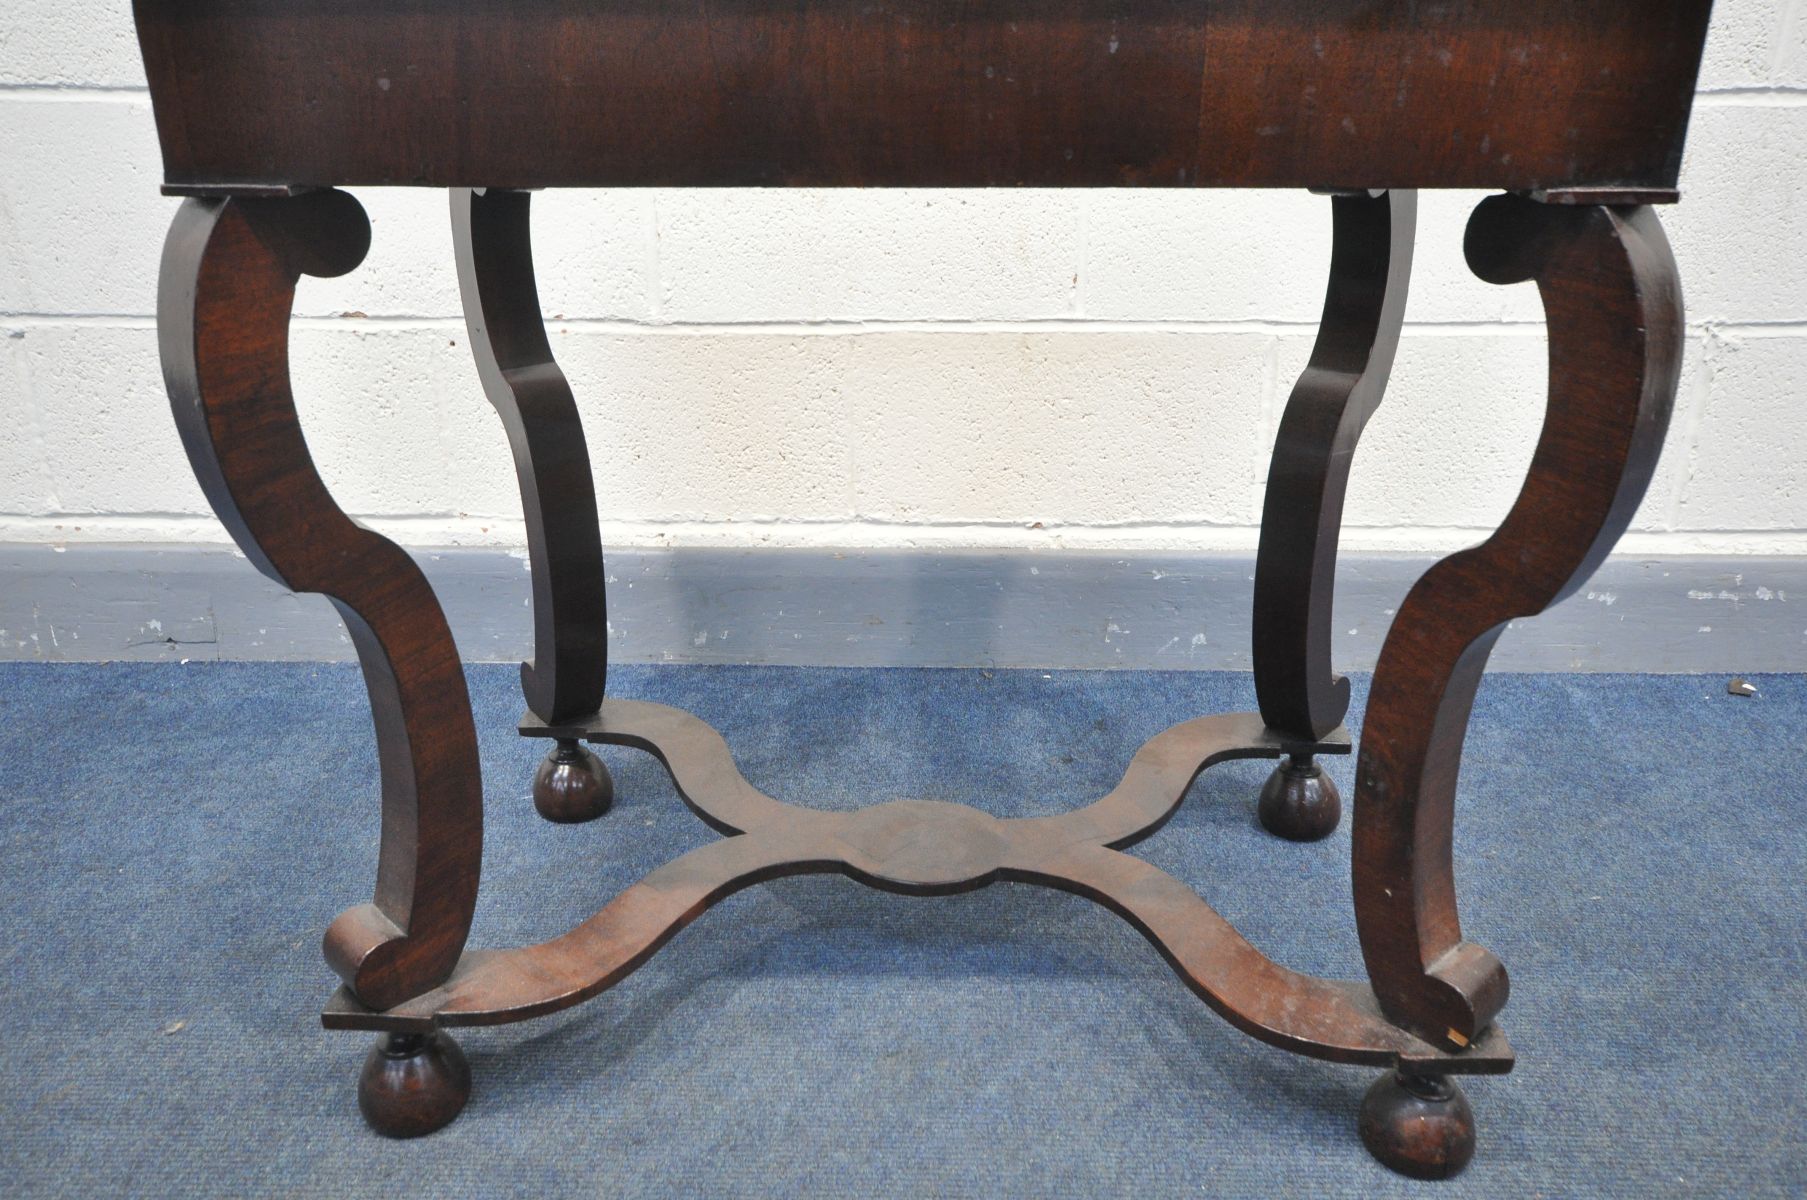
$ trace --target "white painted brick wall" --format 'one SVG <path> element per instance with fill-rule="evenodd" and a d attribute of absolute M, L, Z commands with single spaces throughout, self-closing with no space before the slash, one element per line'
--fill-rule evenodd
<path fill-rule="evenodd" d="M 1328 201 L 1298 193 L 672 191 L 544 193 L 534 202 L 542 291 L 557 350 L 589 419 L 607 540 L 612 544 L 1043 545 L 1250 548 L 1270 438 L 1292 380 L 1308 355 L 1328 258 Z M 158 249 L 175 202 L 157 196 L 158 152 L 126 0 L 10 0 L 0 20 L 0 404 L 0 540 L 222 540 L 185 467 L 162 395 L 152 322 Z M 1664 214 L 1682 264 L 1690 308 L 1689 360 L 1671 446 L 1628 545 L 1637 552 L 1807 553 L 1807 0 L 1720 0 L 1683 184 L 1687 202 Z M 367 265 L 347 278 L 302 283 L 293 356 L 305 427 L 323 471 L 347 508 L 413 544 L 518 544 L 522 530 L 503 436 L 477 385 L 464 344 L 443 194 L 362 191 L 376 234 Z M 1532 450 L 1546 368 L 1535 290 L 1490 288 L 1467 273 L 1459 248 L 1473 193 L 1425 196 L 1417 277 L 1395 383 L 1360 452 L 1348 510 L 1352 546 L 1431 550 L 1471 541 L 1504 514 Z"/>

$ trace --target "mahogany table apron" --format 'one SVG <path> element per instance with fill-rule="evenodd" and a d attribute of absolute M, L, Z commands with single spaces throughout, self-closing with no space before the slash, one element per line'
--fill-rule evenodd
<path fill-rule="evenodd" d="M 833 872 L 899 894 L 954 894 L 1002 880 L 1040 884 L 1095 899 L 1142 931 L 1203 1001 L 1245 1032 L 1294 1053 L 1387 1069 L 1361 1108 L 1362 1139 L 1390 1167 L 1432 1178 L 1460 1171 L 1475 1148 L 1473 1115 L 1453 1076 L 1508 1072 L 1514 1058 L 1496 1021 L 1509 991 L 1501 962 L 1461 933 L 1452 865 L 1453 800 L 1467 719 L 1486 658 L 1502 629 L 1575 591 L 1624 531 L 1651 478 L 1676 391 L 1684 324 L 1676 268 L 1652 204 L 1672 202 L 1711 0 L 987 0 L 727 0 L 709 5 L 635 0 L 136 0 L 169 193 L 185 195 L 163 251 L 158 320 L 164 377 L 189 458 L 211 502 L 253 564 L 290 588 L 329 595 L 348 625 L 368 686 L 381 764 L 382 836 L 375 894 L 325 931 L 325 957 L 344 982 L 323 1015 L 328 1027 L 379 1031 L 359 1084 L 360 1106 L 375 1129 L 399 1137 L 439 1129 L 462 1109 L 471 1076 L 447 1028 L 521 1020 L 573 1005 L 612 986 L 723 896 L 775 876 Z M 779 803 L 743 779 L 720 736 L 693 715 L 607 696 L 604 573 L 591 464 L 573 396 L 548 346 L 529 250 L 529 191 L 550 186 L 1293 186 L 1327 193 L 1335 234 L 1318 342 L 1282 416 L 1269 477 L 1254 592 L 1254 664 L 1260 711 L 1183 722 L 1143 745 L 1109 795 L 1059 816 L 1005 821 L 953 804 L 901 800 L 840 814 Z M 685 802 L 724 838 L 668 863 L 561 938 L 515 949 L 467 950 L 484 824 L 473 718 L 456 648 L 434 593 L 409 555 L 339 510 L 309 459 L 289 386 L 288 325 L 297 278 L 345 274 L 365 257 L 371 228 L 346 185 L 448 188 L 459 278 L 478 372 L 514 452 L 531 552 L 534 636 L 521 733 L 552 741 L 533 793 L 547 819 L 585 821 L 608 809 L 613 785 L 586 742 L 635 747 L 661 760 Z M 1316 756 L 1347 752 L 1348 683 L 1331 672 L 1329 620 L 1341 509 L 1356 440 L 1382 396 L 1402 328 L 1419 188 L 1490 188 L 1466 230 L 1467 262 L 1488 283 L 1536 283 L 1548 321 L 1549 410 L 1521 494 L 1493 536 L 1432 566 L 1402 603 L 1375 669 L 1353 791 L 1353 894 L 1366 981 L 1314 979 L 1272 963 L 1194 893 L 1125 850 L 1164 823 L 1204 767 L 1240 756 L 1281 760 L 1260 799 L 1261 822 L 1289 839 L 1322 838 L 1337 825 L 1342 803 Z"/>

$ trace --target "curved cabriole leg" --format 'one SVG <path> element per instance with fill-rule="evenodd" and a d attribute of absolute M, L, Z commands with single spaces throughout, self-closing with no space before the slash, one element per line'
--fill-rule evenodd
<path fill-rule="evenodd" d="M 1338 540 L 1351 461 L 1362 430 L 1383 397 L 1400 336 L 1412 264 L 1417 205 L 1414 191 L 1338 195 L 1333 198 L 1333 255 L 1324 311 L 1310 363 L 1293 390 L 1279 428 L 1267 485 L 1254 592 L 1253 663 L 1260 710 L 1269 728 L 1307 740 L 1319 739 L 1340 725 L 1349 707 L 1350 683 L 1331 671 L 1331 622 Z M 1335 831 L 1342 805 L 1334 783 L 1308 756 L 1295 756 L 1276 769 L 1264 788 L 1258 813 L 1265 829 L 1297 842 L 1318 840 Z"/>
<path fill-rule="evenodd" d="M 1491 952 L 1462 940 L 1452 871 L 1453 801 L 1466 725 L 1487 656 L 1508 621 L 1537 614 L 1579 587 L 1611 550 L 1641 501 L 1656 464 L 1679 379 L 1684 316 L 1675 264 L 1657 216 L 1650 208 L 1562 207 L 1503 195 L 1482 202 L 1469 224 L 1465 248 L 1471 269 L 1492 284 L 1537 281 L 1546 313 L 1550 352 L 1548 412 L 1523 489 L 1498 531 L 1486 542 L 1436 563 L 1408 594 L 1392 626 L 1374 675 L 1357 765 L 1353 870 L 1357 923 L 1371 984 L 1388 1018 L 1436 1044 L 1461 1048 L 1486 1029 L 1507 999 L 1507 974 Z"/>
<path fill-rule="evenodd" d="M 529 193 L 501 190 L 453 189 L 450 203 L 460 287 L 473 354 L 486 394 L 503 421 L 515 464 L 529 545 L 535 637 L 534 658 L 521 666 L 522 689 L 530 711 L 547 724 L 567 723 L 596 713 L 604 696 L 607 663 L 605 579 L 593 479 L 580 417 L 569 384 L 553 357 L 542 319 L 532 261 Z M 537 809 L 551 821 L 574 822 L 592 819 L 606 811 L 614 786 L 599 757 L 561 742 L 536 772 L 533 795 Z"/>
<path fill-rule="evenodd" d="M 482 822 L 479 768 L 469 697 L 453 639 L 425 577 L 405 551 L 344 515 L 326 491 L 307 450 L 290 389 L 287 327 L 299 275 L 339 276 L 363 261 L 371 231 L 361 207 L 345 192 L 321 191 L 285 199 L 189 199 L 179 208 L 166 243 L 161 267 L 158 326 L 165 381 L 185 448 L 205 493 L 244 553 L 260 571 L 296 591 L 325 593 L 339 610 L 359 654 L 375 721 L 383 800 L 381 843 L 374 903 L 347 910 L 326 931 L 325 956 L 363 1004 L 385 1010 L 441 984 L 457 962 L 469 929 L 479 880 Z"/>

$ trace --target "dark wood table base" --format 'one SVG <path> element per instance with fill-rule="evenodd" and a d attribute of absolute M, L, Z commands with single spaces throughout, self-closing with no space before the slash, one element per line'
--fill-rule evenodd
<path fill-rule="evenodd" d="M 1675 265 L 1651 204 L 1673 201 L 1712 0 L 1479 0 L 1429 5 L 1350 0 L 1028 0 L 696 5 L 595 0 L 133 0 L 170 194 L 186 195 L 165 246 L 157 318 L 165 379 L 187 454 L 211 503 L 255 567 L 291 588 L 330 596 L 359 653 L 375 721 L 384 816 L 375 891 L 326 930 L 324 956 L 343 982 L 325 1023 L 382 1034 L 363 1071 L 358 1099 L 373 1128 L 396 1137 L 432 1132 L 458 1115 L 472 1082 L 449 1027 L 519 1020 L 577 1003 L 612 986 L 723 895 L 782 874 L 837 873 L 901 894 L 938 895 L 1014 880 L 1086 895 L 1140 928 L 1203 1000 L 1244 1031 L 1292 1052 L 1385 1069 L 1360 1111 L 1363 1141 L 1389 1167 L 1426 1178 L 1455 1174 L 1475 1151 L 1475 1120 L 1454 1076 L 1508 1071 L 1513 1059 L 1496 1021 L 1509 996 L 1505 967 L 1462 934 L 1451 845 L 1465 726 L 1490 649 L 1509 621 L 1537 614 L 1581 585 L 1627 527 L 1653 472 L 1676 392 L 1684 323 Z M 963 806 L 904 800 L 839 814 L 782 804 L 750 787 L 713 729 L 674 709 L 608 697 L 605 576 L 591 463 L 577 407 L 542 325 L 529 232 L 530 191 L 543 186 L 1303 187 L 1329 195 L 1335 237 L 1321 331 L 1277 430 L 1256 567 L 1253 660 L 1259 712 L 1189 720 L 1142 746 L 1111 795 L 1059 816 L 1005 821 Z M 527 734 L 553 741 L 533 788 L 548 820 L 589 821 L 609 809 L 614 785 L 586 742 L 632 746 L 660 757 L 687 803 L 725 838 L 661 867 L 562 938 L 516 949 L 467 949 L 480 872 L 484 809 L 473 718 L 458 653 L 436 597 L 410 555 L 339 510 L 311 462 L 290 391 L 287 336 L 296 280 L 353 270 L 372 233 L 348 186 L 446 187 L 475 365 L 509 439 L 522 498 L 532 568 L 534 656 L 522 669 Z M 1548 322 L 1548 415 L 1520 496 L 1493 536 L 1432 566 L 1401 604 L 1372 679 L 1351 799 L 1353 904 L 1367 981 L 1322 981 L 1279 968 L 1187 888 L 1124 851 L 1170 816 L 1199 770 L 1228 757 L 1276 758 L 1258 809 L 1269 831 L 1305 841 L 1333 831 L 1343 805 L 1317 757 L 1345 751 L 1350 687 L 1330 670 L 1332 594 L 1344 495 L 1360 433 L 1382 398 L 1403 326 L 1419 188 L 1490 188 L 1466 231 L 1467 263 L 1489 283 L 1536 283 Z"/>
<path fill-rule="evenodd" d="M 1229 759 L 1349 752 L 1348 737 L 1339 729 L 1321 740 L 1301 741 L 1271 732 L 1256 713 L 1194 719 L 1161 733 L 1137 751 L 1117 788 L 1090 805 L 1053 817 L 1000 820 L 968 806 L 902 799 L 845 814 L 792 806 L 760 793 L 739 773 L 720 734 L 693 715 L 658 704 L 610 699 L 587 721 L 550 726 L 530 714 L 521 732 L 558 741 L 554 757 L 579 740 L 644 750 L 661 760 L 685 804 L 726 839 L 691 852 L 652 873 L 571 932 L 542 944 L 504 951 L 467 951 L 442 986 L 386 1011 L 368 1009 L 348 986 L 337 991 L 322 1018 L 329 1028 L 378 1030 L 390 1036 L 372 1055 L 360 1088 L 361 1105 L 379 1130 L 403 1135 L 433 1123 L 419 1116 L 423 1106 L 449 1121 L 469 1081 L 445 1028 L 513 1022 L 547 1014 L 591 998 L 623 979 L 706 909 L 747 886 L 783 876 L 835 873 L 904 896 L 951 896 L 1002 881 L 1033 883 L 1087 897 L 1121 916 L 1146 936 L 1201 999 L 1239 1028 L 1278 1047 L 1333 1061 L 1391 1067 L 1414 1078 L 1509 1071 L 1513 1053 L 1495 1026 L 1463 1051 L 1434 1045 L 1388 1022 L 1368 985 L 1302 976 L 1268 960 L 1187 886 L 1122 851 L 1165 825 L 1202 769 Z M 399 1062 L 409 1064 L 420 1078 L 398 1085 Z"/>
<path fill-rule="evenodd" d="M 1485 280 L 1538 283 L 1549 319 L 1550 410 L 1522 493 L 1497 534 L 1433 567 L 1404 601 L 1376 668 L 1355 776 L 1353 883 L 1368 982 L 1322 981 L 1273 964 L 1186 886 L 1124 851 L 1165 822 L 1202 769 L 1231 757 L 1282 759 L 1261 800 L 1263 823 L 1288 838 L 1322 837 L 1336 826 L 1341 804 L 1314 757 L 1351 749 L 1342 728 L 1350 687 L 1329 670 L 1329 624 L 1338 527 L 1354 442 L 1381 397 L 1399 336 L 1412 255 L 1414 192 L 1334 194 L 1334 255 L 1320 340 L 1281 420 L 1256 577 L 1255 666 L 1261 712 L 1188 720 L 1143 745 L 1110 795 L 1058 816 L 1004 821 L 960 805 L 899 799 L 847 814 L 792 806 L 758 792 L 740 774 L 719 734 L 695 717 L 660 705 L 607 698 L 604 578 L 589 458 L 571 392 L 551 355 L 533 279 L 526 192 L 451 192 L 460 275 L 477 366 L 515 452 L 532 555 L 536 647 L 522 680 L 530 711 L 520 731 L 554 742 L 534 786 L 537 807 L 551 820 L 589 820 L 607 811 L 613 786 L 585 742 L 632 747 L 657 756 L 696 815 L 725 837 L 655 871 L 562 938 L 510 950 L 465 949 L 480 873 L 482 803 L 472 713 L 457 652 L 435 597 L 411 557 L 338 510 L 310 461 L 288 385 L 287 326 L 297 277 L 345 273 L 364 257 L 370 229 L 359 204 L 343 191 L 316 190 L 285 198 L 203 197 L 184 202 L 165 248 L 159 318 L 166 380 L 187 451 L 211 501 L 257 568 L 297 590 L 327 593 L 345 617 L 363 666 L 376 723 L 383 792 L 382 847 L 374 901 L 348 910 L 325 933 L 325 956 L 345 982 L 323 1014 L 327 1027 L 381 1032 L 359 1083 L 360 1106 L 377 1131 L 400 1137 L 430 1132 L 455 1118 L 470 1090 L 470 1073 L 447 1028 L 522 1020 L 574 1005 L 613 986 L 717 901 L 748 885 L 787 875 L 835 873 L 902 895 L 944 895 L 1009 881 L 1052 887 L 1097 901 L 1137 927 L 1206 1003 L 1243 1031 L 1288 1051 L 1387 1071 L 1361 1110 L 1363 1140 L 1388 1166 L 1425 1177 L 1455 1173 L 1474 1151 L 1473 1117 L 1453 1075 L 1508 1072 L 1514 1058 L 1495 1020 L 1508 995 L 1503 966 L 1460 934 L 1452 862 L 1453 799 L 1467 717 L 1488 651 L 1508 620 L 1538 612 L 1577 587 L 1622 533 L 1651 475 L 1676 388 L 1682 320 L 1673 260 L 1650 208 L 1553 205 L 1506 194 L 1482 202 L 1468 230 L 1467 258 Z"/>

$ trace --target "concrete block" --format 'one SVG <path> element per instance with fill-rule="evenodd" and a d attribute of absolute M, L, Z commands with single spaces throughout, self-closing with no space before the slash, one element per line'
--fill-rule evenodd
<path fill-rule="evenodd" d="M 40 419 L 31 400 L 34 357 L 26 347 L 27 330 L 0 325 L 0 411 L 8 415 L 8 435 L 0 439 L 0 513 L 40 516 L 56 511 L 57 503 L 45 458 Z"/>
<path fill-rule="evenodd" d="M 463 367 L 464 347 L 450 348 L 438 332 L 370 327 L 347 321 L 344 328 L 298 328 L 293 337 L 292 374 L 302 426 L 316 465 L 343 508 L 354 515 L 411 516 L 451 512 L 453 490 L 440 423 L 434 420 L 454 367 Z M 33 401 L 60 514 L 210 515 L 211 511 L 191 474 L 168 406 L 152 328 L 85 325 L 31 327 L 9 344 L 27 359 Z"/>
<path fill-rule="evenodd" d="M 119 88 L 145 87 L 145 79 L 136 39 L 130 0 L 8 0 L 5 20 L 0 22 L 0 86 L 77 86 Z"/>
<path fill-rule="evenodd" d="M 1684 202 L 1663 214 L 1680 265 L 1691 322 L 1795 322 L 1807 317 L 1807 139 L 1807 106 L 1741 104 L 1703 107 L 1696 112 L 1681 181 Z"/>
<path fill-rule="evenodd" d="M 89 514 L 204 514 L 210 511 L 186 464 L 161 378 L 155 331 L 148 326 L 33 325 L 7 343 L 24 363 L 31 390 L 29 402 L 48 466 L 58 514 L 77 519 Z M 19 481 L 4 480 L 6 509 L 33 495 L 20 495 Z"/>
<path fill-rule="evenodd" d="M 1503 334 L 1409 334 L 1402 342 L 1389 393 L 1366 430 L 1355 457 L 1345 519 L 1347 525 L 1380 529 L 1395 526 L 1440 527 L 1492 531 L 1506 514 L 1521 485 L 1543 422 L 1547 384 L 1547 347 L 1540 330 Z M 1288 339 L 1282 343 L 1282 378 L 1291 380 L 1309 356 L 1309 340 Z"/>
<path fill-rule="evenodd" d="M 660 191 L 657 248 L 664 319 L 681 322 L 1033 319 L 1070 314 L 1079 260 L 1081 195 L 1071 191 L 823 190 Z"/>
<path fill-rule="evenodd" d="M 1777 84 L 1796 89 L 1807 88 L 1807 0 L 1791 0 L 1790 10 L 1781 40 L 1774 79 Z"/>
<path fill-rule="evenodd" d="M 1795 530 L 1807 525 L 1807 365 L 1807 337 L 1723 334 L 1714 338 L 1705 367 L 1709 377 L 1709 391 L 1688 456 L 1687 478 L 1678 509 L 1678 524 L 1683 530 Z"/>
<path fill-rule="evenodd" d="M 153 314 L 160 247 L 177 201 L 160 197 L 161 164 L 148 100 L 98 96 L 84 99 L 0 99 L 0 247 L 0 310 L 19 313 L 76 314 L 84 313 Z"/>
<path fill-rule="evenodd" d="M 161 169 L 147 100 L 96 95 L 80 99 L 0 99 L 0 159 L 7 163 L 0 186 L 0 310 L 49 314 L 153 314 L 161 243 L 178 201 L 159 196 Z M 343 313 L 461 319 L 446 193 L 442 189 L 351 189 L 371 216 L 372 250 L 357 271 L 334 279 L 303 278 L 297 290 L 296 313 L 306 316 L 337 316 Z M 648 315 L 648 200 L 641 194 L 619 191 L 548 193 L 536 201 L 535 226 L 542 298 L 549 312 L 642 320 Z"/>
<path fill-rule="evenodd" d="M 1490 193 L 1475 191 L 1427 191 L 1420 194 L 1420 214 L 1412 286 L 1406 313 L 1408 323 L 1468 324 L 1495 323 L 1541 323 L 1545 317 L 1535 284 L 1504 286 L 1489 284 L 1477 278 L 1469 268 L 1462 250 L 1467 226 L 1474 209 Z"/>
<path fill-rule="evenodd" d="M 542 301 L 587 420 L 604 521 L 655 541 L 660 523 L 763 526 L 747 543 L 822 527 L 850 540 L 897 538 L 896 527 L 1022 526 L 1025 545 L 1089 526 L 1245 546 L 1258 513 L 1273 422 L 1311 346 L 1329 260 L 1329 202 L 1299 192 L 553 191 L 534 199 Z M 127 0 L 14 0 L 0 34 L 0 270 L 0 400 L 15 426 L 0 452 L 0 513 L 57 540 L 81 538 L 83 522 L 191 533 L 211 520 L 184 463 L 165 404 L 151 325 L 160 245 L 176 202 L 159 196 L 160 162 Z M 1694 334 L 1670 446 L 1633 528 L 1696 550 L 1706 536 L 1779 552 L 1807 526 L 1800 396 L 1807 393 L 1807 105 L 1807 0 L 1719 0 L 1701 82 L 1711 94 L 1696 112 L 1680 207 L 1663 213 L 1681 263 Z M 519 505 L 505 438 L 477 383 L 460 317 L 444 193 L 356 188 L 376 231 L 369 261 L 349 277 L 300 285 L 294 368 L 304 424 L 322 470 L 348 509 L 408 540 L 409 523 L 477 541 L 518 537 Z M 1543 416 L 1545 352 L 1535 287 L 1489 287 L 1467 272 L 1460 240 L 1479 192 L 1423 195 L 1410 323 L 1395 382 L 1357 458 L 1348 517 L 1370 546 L 1409 549 L 1492 528 L 1515 495 Z M 858 331 L 867 321 L 920 323 L 928 329 Z M 1031 334 L 996 326 L 1049 320 L 1061 327 Z M 1219 323 L 1253 327 L 1225 334 L 1172 329 Z"/>
<path fill-rule="evenodd" d="M 443 515 L 458 512 L 458 486 L 450 470 L 445 432 L 434 416 L 450 407 L 449 393 L 469 394 L 469 355 L 460 329 L 454 339 L 443 331 L 385 327 L 352 320 L 333 327 L 302 327 L 293 332 L 292 373 L 297 406 L 312 455 L 323 479 L 346 512 L 369 517 Z"/>
<path fill-rule="evenodd" d="M 583 190 L 552 190 L 536 193 L 532 205 L 536 269 L 542 306 L 548 315 L 642 321 L 652 317 L 654 191 L 641 189 Z"/>
<path fill-rule="evenodd" d="M 1189 523 L 1246 526 L 1258 512 L 1263 398 L 1268 385 L 1267 336 L 1127 332 L 1023 334 L 876 334 L 847 339 L 852 366 L 848 374 L 852 485 L 861 517 L 888 522 L 1063 524 Z"/>
<path fill-rule="evenodd" d="M 1757 88 L 1777 82 L 1777 68 L 1791 8 L 1796 0 L 1716 0 L 1699 82 L 1702 91 Z"/>
<path fill-rule="evenodd" d="M 554 349 L 578 399 L 597 480 L 599 510 L 603 520 L 728 522 L 772 518 L 803 522 L 844 519 L 850 515 L 846 359 L 848 340 L 840 337 L 691 332 L 613 333 L 562 327 L 554 335 Z"/>
<path fill-rule="evenodd" d="M 1104 190 L 1088 197 L 1085 260 L 1080 277 L 1080 302 L 1085 317 L 1098 320 L 1316 322 L 1321 312 L 1330 251 L 1330 201 L 1303 191 L 1232 191 L 1180 189 Z"/>

